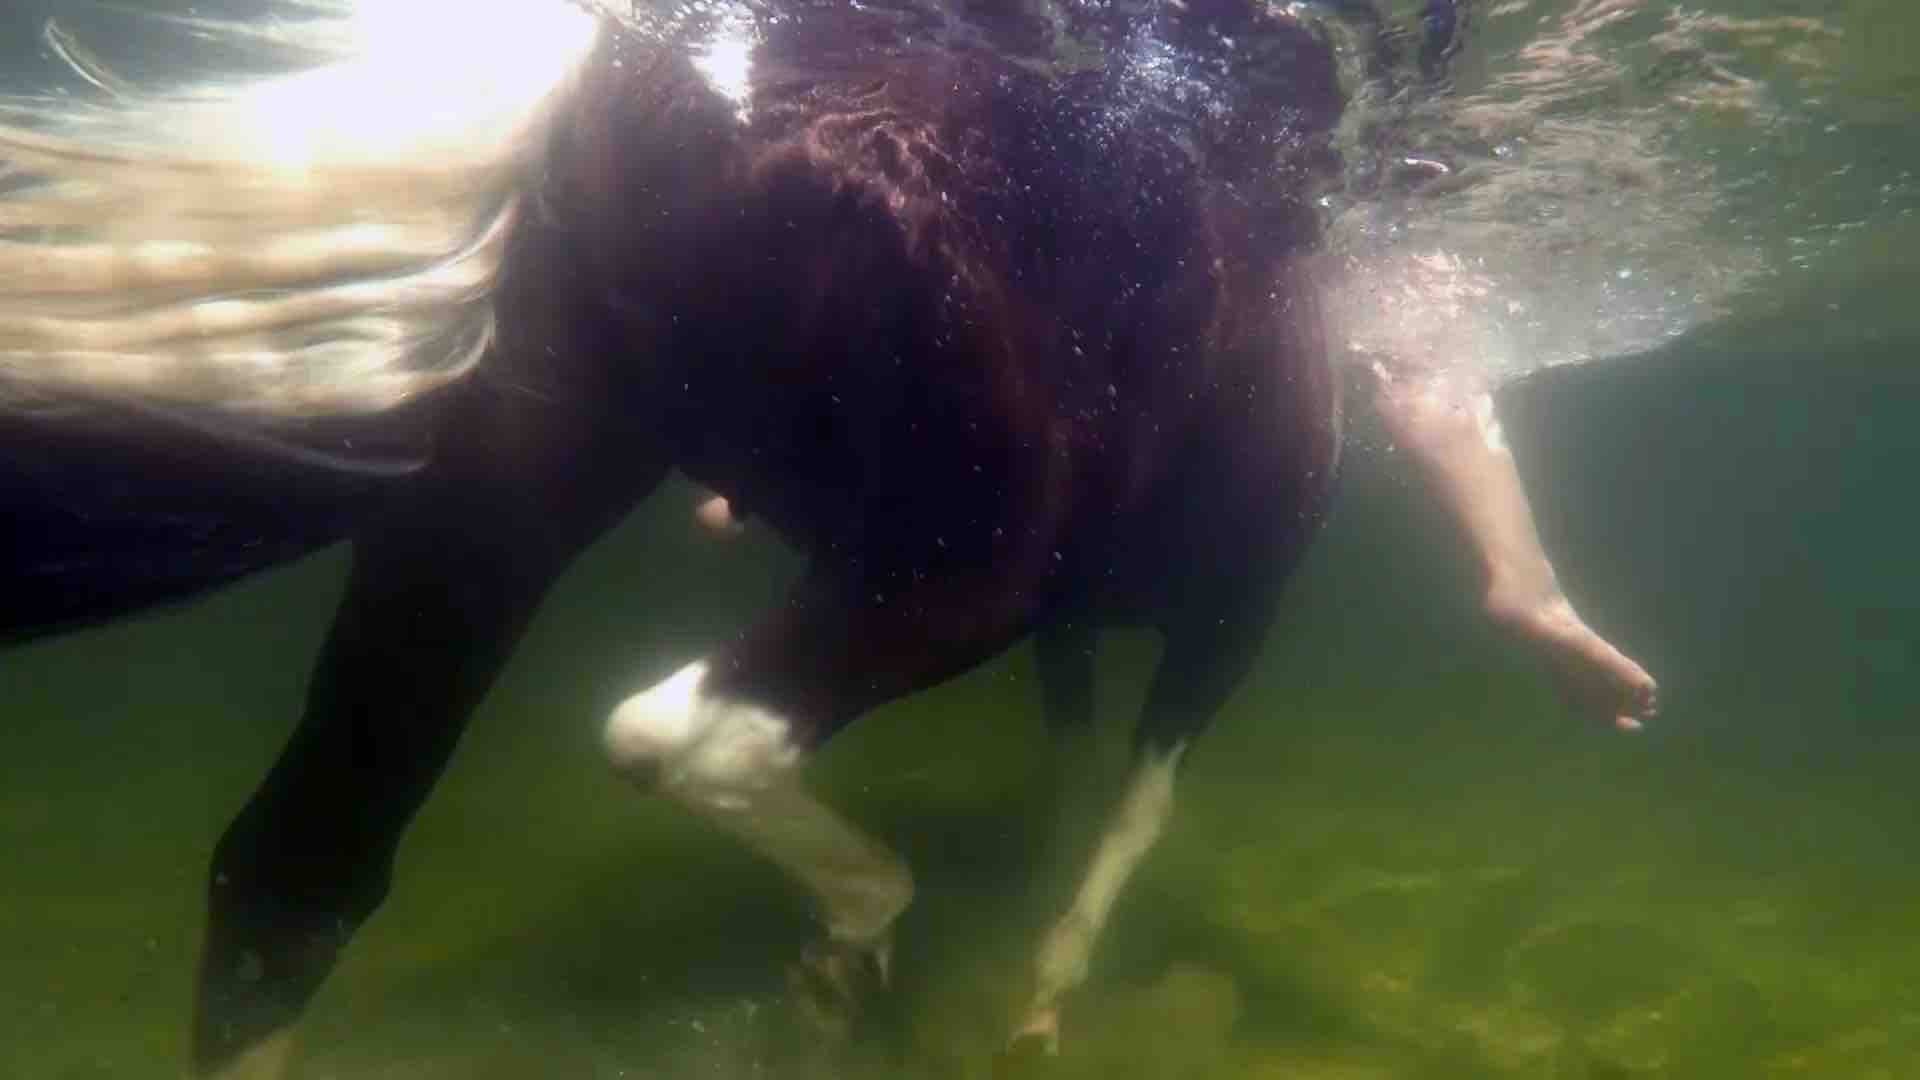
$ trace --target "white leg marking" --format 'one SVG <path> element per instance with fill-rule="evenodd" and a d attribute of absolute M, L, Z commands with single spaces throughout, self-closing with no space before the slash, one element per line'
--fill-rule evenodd
<path fill-rule="evenodd" d="M 664 793 L 731 832 L 808 887 L 820 906 L 820 915 L 832 940 L 880 947 L 894 920 L 910 902 L 913 888 L 910 873 L 898 857 L 812 797 L 798 782 L 799 752 L 786 719 L 760 705 L 706 696 L 702 688 L 708 666 L 701 660 L 617 707 L 605 728 L 605 748 L 618 771 L 639 783 L 655 779 Z"/>
<path fill-rule="evenodd" d="M 215 1074 L 211 1080 L 281 1080 L 288 1074 L 294 1039 L 294 1030 L 284 1029 L 274 1033 L 242 1053 Z"/>
<path fill-rule="evenodd" d="M 1136 765 L 1125 792 L 1096 849 L 1088 871 L 1068 911 L 1047 934 L 1038 953 L 1035 998 L 1022 1032 L 1041 1035 L 1051 1045 L 1057 1038 L 1057 1009 L 1061 998 L 1084 980 L 1094 945 L 1123 887 L 1161 834 L 1172 812 L 1175 772 L 1185 744 L 1179 744 L 1164 755 L 1149 755 Z"/>

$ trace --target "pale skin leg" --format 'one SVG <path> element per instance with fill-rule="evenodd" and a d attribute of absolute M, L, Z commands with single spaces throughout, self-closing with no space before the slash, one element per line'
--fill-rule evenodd
<path fill-rule="evenodd" d="M 1568 705 L 1581 715 L 1624 731 L 1637 730 L 1656 713 L 1656 682 L 1643 668 L 1593 631 L 1576 612 L 1563 593 L 1539 539 L 1526 495 L 1485 384 L 1460 372 L 1392 370 L 1377 361 L 1370 366 L 1376 407 L 1398 445 L 1405 449 L 1464 533 L 1480 562 L 1485 584 L 1484 611 L 1532 650 L 1547 665 Z"/>

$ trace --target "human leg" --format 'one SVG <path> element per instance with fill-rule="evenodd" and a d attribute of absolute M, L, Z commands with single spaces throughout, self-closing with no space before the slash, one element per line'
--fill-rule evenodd
<path fill-rule="evenodd" d="M 1564 594 L 1538 536 L 1526 494 L 1486 386 L 1465 372 L 1396 371 L 1377 361 L 1370 366 L 1376 408 L 1399 446 L 1406 449 L 1476 553 L 1484 577 L 1484 610 L 1547 664 L 1568 704 L 1580 714 L 1627 731 L 1637 730 L 1657 712 L 1656 683 L 1645 670 L 1586 625 Z"/>

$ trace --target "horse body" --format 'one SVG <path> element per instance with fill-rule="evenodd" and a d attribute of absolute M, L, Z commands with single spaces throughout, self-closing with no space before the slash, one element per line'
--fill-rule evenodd
<path fill-rule="evenodd" d="M 1050 714 L 1068 724 L 1090 712 L 1090 631 L 1118 619 L 1159 628 L 1167 646 L 1140 724 L 1142 764 L 1069 916 L 1048 939 L 1029 1023 L 1043 1034 L 1125 877 L 1165 820 L 1174 762 L 1243 676 L 1331 493 L 1337 400 L 1302 259 L 1317 233 L 1308 200 L 1340 102 L 1323 44 L 1291 21 L 1221 1 L 1079 26 L 1105 63 L 1065 76 L 1022 61 L 1036 30 L 1016 16 L 976 20 L 984 41 L 883 8 L 822 7 L 760 26 L 750 97 L 722 93 L 680 46 L 609 35 L 557 112 L 541 184 L 509 236 L 493 303 L 499 330 L 484 363 L 404 422 L 434 440 L 419 469 L 334 483 L 297 505 L 254 507 L 228 492 L 208 506 L 254 514 L 253 561 L 208 556 L 162 588 L 120 590 L 122 606 L 175 595 L 349 534 L 355 563 L 298 732 L 215 854 L 195 1049 L 204 1068 L 224 1066 L 294 1020 L 351 934 L 385 895 L 398 839 L 541 597 L 568 561 L 677 467 L 775 529 L 809 557 L 792 596 L 734 642 L 616 710 L 607 737 L 616 764 L 637 779 L 666 763 L 670 795 L 723 821 L 814 891 L 833 945 L 884 959 L 886 928 L 911 893 L 905 869 L 794 785 L 791 764 L 865 710 L 962 672 L 1036 631 Z M 1239 68 L 1251 49 L 1291 59 L 1257 80 Z M 269 486 L 299 490 L 313 463 L 284 460 Z M 168 474 L 191 492 L 203 461 Z"/>
<path fill-rule="evenodd" d="M 1197 122 L 1169 123 L 1169 106 L 1140 94 L 1127 67 L 1058 79 L 1021 68 L 1002 49 L 920 48 L 855 57 L 824 43 L 871 40 L 827 12 L 763 43 L 757 60 L 773 70 L 745 120 L 676 53 L 596 68 L 581 96 L 583 119 L 561 134 L 553 165 L 555 227 L 606 283 L 603 317 L 634 358 L 637 408 L 656 410 L 673 463 L 786 535 L 849 597 L 883 606 L 923 582 L 965 583 L 968 614 L 997 592 L 1002 632 L 1016 634 L 1056 607 L 1098 607 L 1148 617 L 1192 597 L 1201 563 L 1251 574 L 1297 551 L 1331 470 L 1332 393 L 1311 292 L 1295 263 L 1314 235 L 1305 164 L 1276 161 L 1275 138 L 1314 133 L 1231 112 L 1271 107 L 1266 97 L 1189 106 L 1261 147 L 1196 145 Z M 1305 74 L 1293 102 L 1332 101 L 1331 70 Z M 873 701 L 824 704 L 828 729 Z"/>

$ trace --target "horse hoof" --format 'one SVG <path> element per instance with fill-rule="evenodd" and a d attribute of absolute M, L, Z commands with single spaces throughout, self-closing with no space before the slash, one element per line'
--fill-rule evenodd
<path fill-rule="evenodd" d="M 800 959 L 788 969 L 788 988 L 799 1013 L 820 1033 L 835 1040 L 847 1039 L 866 1002 L 889 986 L 891 951 L 888 940 L 873 945 L 830 941 L 813 942 L 803 949 Z"/>
<path fill-rule="evenodd" d="M 1060 1049 L 1059 1015 L 1056 1009 L 1048 1008 L 1037 1010 L 1031 1014 L 1025 1023 L 1010 1037 L 1007 1048 L 1008 1055 L 1018 1057 L 1036 1056 L 1049 1058 L 1058 1056 Z"/>
<path fill-rule="evenodd" d="M 1025 1080 L 1049 1075 L 1059 1055 L 1059 1035 L 1057 1024 L 1047 1027 L 1030 1024 L 1015 1033 L 1000 1053 L 995 1056 L 992 1070 L 993 1080 Z"/>

